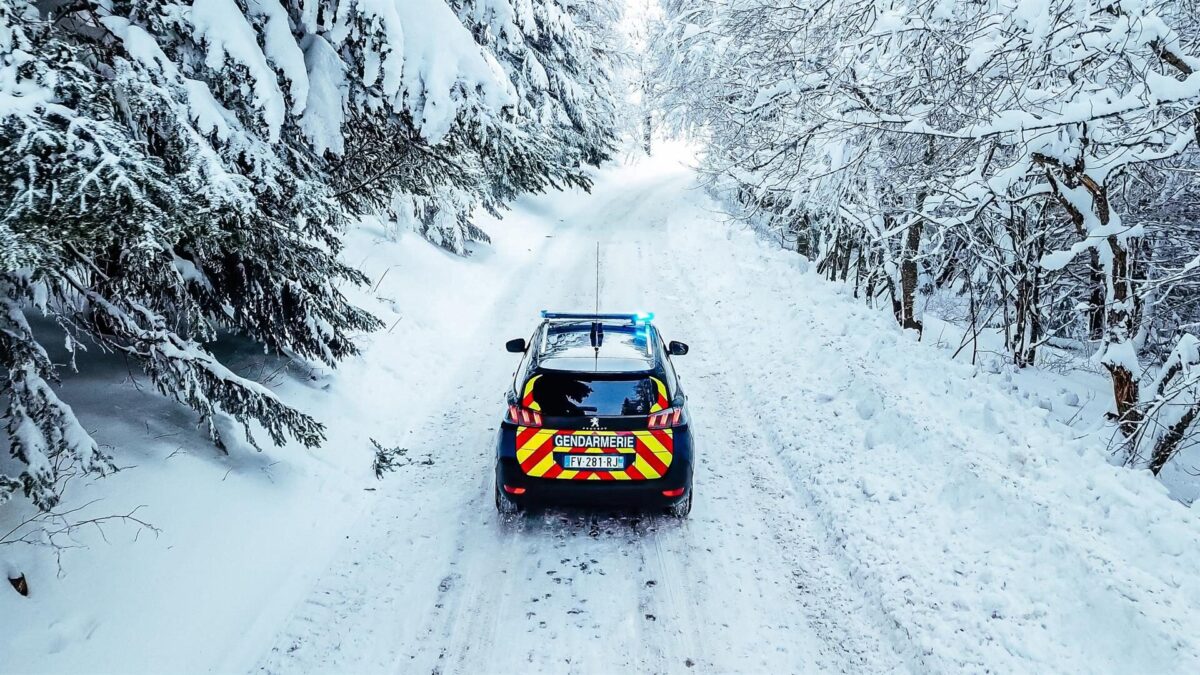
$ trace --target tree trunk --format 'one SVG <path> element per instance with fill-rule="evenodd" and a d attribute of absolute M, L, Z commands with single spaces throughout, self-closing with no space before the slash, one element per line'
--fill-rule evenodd
<path fill-rule="evenodd" d="M 1116 414 L 1119 427 L 1126 437 L 1133 436 L 1141 421 L 1137 375 L 1129 366 L 1136 358 L 1136 348 L 1133 342 L 1136 327 L 1134 281 L 1131 272 L 1130 249 L 1136 247 L 1136 240 L 1130 239 L 1123 241 L 1113 234 L 1105 240 L 1110 252 L 1109 264 L 1102 268 L 1105 293 L 1102 297 L 1103 317 L 1102 341 L 1106 356 L 1105 365 L 1112 379 Z M 1033 159 L 1046 168 L 1051 185 L 1059 201 L 1068 212 L 1083 236 L 1087 236 L 1083 215 L 1060 190 L 1054 170 L 1061 171 L 1062 183 L 1072 188 L 1083 187 L 1090 194 L 1092 211 L 1102 227 L 1110 225 L 1112 214 L 1106 186 L 1098 183 L 1086 173 L 1082 155 L 1072 164 L 1034 152 Z M 1093 247 L 1093 267 L 1100 275 L 1099 254 Z M 1097 289 L 1093 287 L 1091 312 L 1095 312 Z M 1092 314 L 1090 328 L 1094 329 L 1096 316 Z M 1085 124 L 1083 131 L 1085 147 L 1087 130 Z"/>
<path fill-rule="evenodd" d="M 1130 277 L 1130 263 L 1128 249 L 1113 235 L 1106 240 L 1111 250 L 1111 259 L 1108 269 L 1111 296 L 1107 305 L 1105 334 L 1104 339 L 1106 349 L 1123 348 L 1128 345 L 1131 350 L 1135 327 L 1135 320 L 1133 308 L 1133 281 Z M 1138 389 L 1137 374 L 1133 372 L 1122 362 L 1110 362 L 1105 364 L 1112 376 L 1117 416 L 1121 430 L 1128 437 L 1134 435 L 1141 420 L 1141 413 L 1137 406 L 1138 400 Z M 1097 200 L 1097 206 L 1107 210 L 1107 200 Z"/>
<path fill-rule="evenodd" d="M 1098 342 L 1104 339 L 1105 314 L 1105 281 L 1103 271 L 1100 264 L 1098 252 L 1093 248 L 1090 252 L 1089 285 L 1091 290 L 1087 302 L 1088 335 L 1090 340 Z"/>
<path fill-rule="evenodd" d="M 918 282 L 918 267 L 916 259 L 921 237 L 923 220 L 917 219 L 907 228 L 900 267 L 900 314 L 897 318 L 903 328 L 910 329 L 922 330 L 922 323 L 916 319 L 915 308 L 915 299 Z"/>
<path fill-rule="evenodd" d="M 1034 299 L 1036 292 L 1036 282 L 1026 277 L 1018 280 L 1015 313 L 1015 321 L 1013 342 L 1011 347 L 1015 365 L 1019 368 L 1024 368 L 1034 364 L 1036 347 L 1035 342 L 1037 338 L 1038 324 L 1036 313 L 1036 304 Z"/>
<path fill-rule="evenodd" d="M 863 282 L 863 275 L 866 264 L 863 252 L 863 247 L 859 246 L 855 263 L 855 276 L 853 296 L 855 299 L 859 298 L 859 290 Z"/>
<path fill-rule="evenodd" d="M 1014 274 L 1016 281 L 1015 319 L 1009 347 L 1016 366 L 1021 369 L 1035 364 L 1036 350 L 1042 331 L 1040 319 L 1040 268 L 1037 262 L 1042 256 L 1044 239 L 1041 235 L 1035 236 L 1034 240 L 1027 243 L 1028 233 L 1024 220 L 1010 219 L 1009 226 L 1010 238 L 1014 244 Z"/>
<path fill-rule="evenodd" d="M 1194 405 L 1173 425 L 1159 439 L 1155 446 L 1149 467 L 1154 475 L 1158 475 L 1162 469 L 1175 453 L 1185 436 L 1186 431 L 1192 424 L 1200 410 Z"/>
<path fill-rule="evenodd" d="M 1172 387 L 1177 387 L 1176 378 L 1188 371 L 1192 371 L 1200 362 L 1200 350 L 1196 349 L 1199 344 L 1189 334 L 1183 334 L 1165 362 L 1159 375 L 1153 403 L 1148 411 L 1141 412 L 1146 419 L 1167 407 L 1180 405 L 1173 400 L 1177 397 L 1171 393 Z M 1156 476 L 1178 450 L 1187 436 L 1187 432 L 1200 412 L 1200 401 L 1195 401 L 1195 383 L 1184 382 L 1180 391 L 1192 390 L 1189 396 L 1192 400 L 1186 412 L 1159 437 L 1151 454 L 1149 467 Z M 1132 462 L 1137 460 L 1136 436 L 1128 459 Z M 1146 433 L 1144 427 L 1139 432 Z M 1148 423 L 1143 422 L 1143 427 Z"/>
<path fill-rule="evenodd" d="M 643 148 L 646 155 L 650 155 L 652 151 L 652 144 L 653 122 L 651 111 L 647 110 L 643 119 Z"/>

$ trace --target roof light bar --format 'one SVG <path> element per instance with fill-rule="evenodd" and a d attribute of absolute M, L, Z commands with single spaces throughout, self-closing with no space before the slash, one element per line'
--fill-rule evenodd
<path fill-rule="evenodd" d="M 628 321 L 635 324 L 640 323 L 650 323 L 654 317 L 653 312 L 617 313 L 583 313 L 555 312 L 544 310 L 541 313 L 542 318 L 548 320 L 575 320 Z"/>

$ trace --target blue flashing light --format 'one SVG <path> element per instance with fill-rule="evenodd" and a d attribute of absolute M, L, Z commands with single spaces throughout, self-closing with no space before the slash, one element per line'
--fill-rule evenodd
<path fill-rule="evenodd" d="M 648 324 L 654 319 L 654 312 L 618 313 L 581 313 L 557 312 L 541 310 L 541 318 L 549 320 L 571 320 L 626 321 L 636 324 Z"/>

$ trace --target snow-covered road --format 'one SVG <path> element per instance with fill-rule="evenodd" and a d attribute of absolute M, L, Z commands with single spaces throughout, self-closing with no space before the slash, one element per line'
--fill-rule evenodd
<path fill-rule="evenodd" d="M 324 671 L 425 673 L 534 672 L 778 672 L 861 670 L 880 672 L 906 669 L 905 650 L 879 611 L 856 590 L 834 545 L 814 516 L 801 482 L 781 464 L 772 419 L 759 419 L 740 362 L 738 335 L 752 328 L 721 312 L 705 281 L 713 272 L 697 266 L 690 242 L 671 233 L 670 212 L 689 201 L 691 175 L 677 168 L 663 176 L 648 172 L 602 182 L 593 195 L 558 201 L 541 217 L 559 224 L 534 258 L 512 278 L 488 316 L 471 318 L 472 348 L 447 364 L 443 388 L 432 393 L 440 413 L 421 424 L 403 446 L 434 450 L 435 464 L 385 482 L 382 494 L 362 519 L 317 585 L 293 614 L 261 668 L 272 673 Z M 502 338 L 528 335 L 541 308 L 572 310 L 594 307 L 596 243 L 601 259 L 601 310 L 655 309 L 666 336 L 691 342 L 694 352 L 679 363 L 692 406 L 699 446 L 696 509 L 685 523 L 655 514 L 550 510 L 504 519 L 492 509 L 493 440 L 504 390 L 517 361 L 501 349 Z"/>

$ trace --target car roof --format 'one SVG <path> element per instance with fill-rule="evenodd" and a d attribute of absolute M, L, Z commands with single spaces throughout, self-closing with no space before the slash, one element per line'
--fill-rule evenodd
<path fill-rule="evenodd" d="M 659 358 L 653 326 L 646 323 L 637 324 L 603 321 L 574 320 L 570 321 L 546 321 L 539 333 L 537 343 L 537 367 L 543 370 L 610 373 L 645 373 L 656 369 Z"/>

